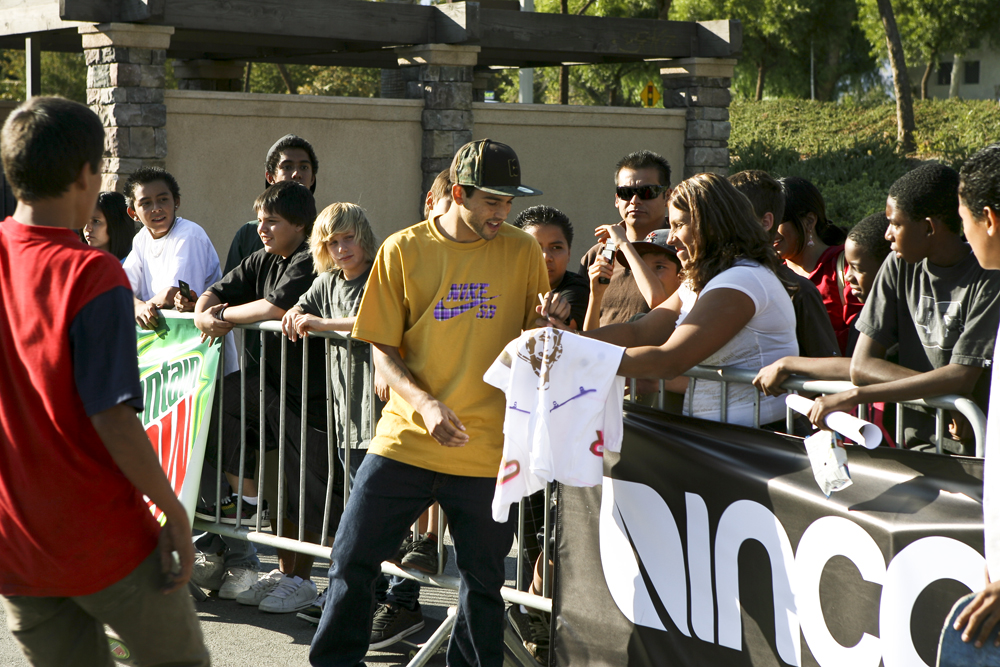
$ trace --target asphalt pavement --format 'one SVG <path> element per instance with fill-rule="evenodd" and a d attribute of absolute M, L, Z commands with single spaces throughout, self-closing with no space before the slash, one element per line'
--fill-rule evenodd
<path fill-rule="evenodd" d="M 213 597 L 195 604 L 214 667 L 266 667 L 307 666 L 309 645 L 316 627 L 292 614 L 268 614 L 251 607 Z M 457 603 L 457 592 L 424 585 L 421 590 L 420 601 L 425 620 L 424 630 L 410 638 L 419 643 L 427 639 L 446 616 L 447 608 Z M 407 665 L 412 648 L 403 643 L 382 650 L 370 652 L 364 662 L 370 667 L 391 667 Z M 10 634 L 4 630 L 0 632 L 0 667 L 27 667 L 27 663 Z M 263 572 L 277 567 L 277 556 L 272 548 L 258 545 Z M 326 589 L 328 561 L 317 561 L 312 578 L 320 591 Z M 513 548 L 507 558 L 507 586 L 512 586 L 516 570 L 515 553 Z M 444 573 L 458 576 L 453 549 Z M 431 660 L 430 665 L 440 666 L 445 664 L 444 655 L 440 653 Z M 6 617 L 0 605 L 0 624 L 6 629 Z M 446 544 L 452 549 L 446 536 Z"/>

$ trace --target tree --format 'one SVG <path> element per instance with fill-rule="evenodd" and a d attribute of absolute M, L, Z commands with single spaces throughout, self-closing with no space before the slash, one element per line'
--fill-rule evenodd
<path fill-rule="evenodd" d="M 41 52 L 41 92 L 46 95 L 59 95 L 82 103 L 86 103 L 86 81 L 87 71 L 83 53 Z M 26 92 L 25 88 L 25 50 L 11 50 L 0 50 L 0 99 L 24 100 Z"/>
<path fill-rule="evenodd" d="M 895 0 L 893 6 L 906 60 L 911 63 L 926 63 L 920 85 L 921 98 L 926 99 L 929 80 L 942 55 L 951 54 L 958 56 L 953 67 L 953 80 L 958 76 L 961 58 L 969 48 L 992 36 L 996 26 L 1000 21 L 1000 4 L 994 0 Z M 860 22 L 876 53 L 884 58 L 887 54 L 881 17 L 876 0 L 861 0 Z"/>
<path fill-rule="evenodd" d="M 897 144 L 902 152 L 907 153 L 915 150 L 915 142 L 914 137 L 915 125 L 912 102 L 912 96 L 903 48 L 894 15 L 891 0 L 877 0 L 879 13 L 885 30 L 885 36 L 893 77 L 897 111 Z"/>
<path fill-rule="evenodd" d="M 769 69 L 780 61 L 798 39 L 789 29 L 790 23 L 809 9 L 809 3 L 816 0 L 673 0 L 670 16 L 678 20 L 699 21 L 721 19 L 739 19 L 743 26 L 743 52 L 741 61 L 751 63 L 756 73 L 756 83 L 754 91 L 754 100 L 762 100 Z"/>

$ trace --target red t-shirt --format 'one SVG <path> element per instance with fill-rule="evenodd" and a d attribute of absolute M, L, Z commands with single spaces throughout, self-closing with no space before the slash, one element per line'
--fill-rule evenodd
<path fill-rule="evenodd" d="M 129 283 L 117 259 L 108 253 L 87 247 L 70 229 L 25 226 L 9 218 L 0 224 L 0 595 L 75 596 L 92 594 L 125 577 L 155 549 L 159 531 L 142 496 L 115 464 L 88 417 L 123 402 L 141 405 Z"/>
<path fill-rule="evenodd" d="M 843 244 L 829 248 L 822 254 L 816 267 L 808 277 L 817 287 L 821 295 L 840 347 L 841 354 L 846 354 L 850 327 L 849 323 L 859 314 L 863 306 L 862 302 L 855 296 L 845 281 L 843 290 L 840 289 L 837 277 L 837 261 L 844 248 Z"/>

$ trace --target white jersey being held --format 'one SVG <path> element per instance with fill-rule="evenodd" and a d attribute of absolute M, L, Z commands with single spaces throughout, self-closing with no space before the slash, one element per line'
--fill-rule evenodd
<path fill-rule="evenodd" d="M 625 378 L 615 377 L 625 348 L 551 328 L 529 330 L 507 345 L 483 377 L 486 382 L 503 390 L 506 398 L 503 456 L 492 506 L 494 519 L 499 522 L 507 521 L 510 505 L 543 488 L 546 481 L 558 481 L 571 486 L 594 486 L 602 483 L 604 451 L 620 451 L 622 436 L 622 408 Z"/>

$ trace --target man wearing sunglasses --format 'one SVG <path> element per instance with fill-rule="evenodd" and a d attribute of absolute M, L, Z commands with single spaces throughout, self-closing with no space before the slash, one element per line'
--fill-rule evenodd
<path fill-rule="evenodd" d="M 630 241 L 642 241 L 650 232 L 667 227 L 667 200 L 670 194 L 670 166 L 666 159 L 652 151 L 642 150 L 631 153 L 620 160 L 616 167 L 616 184 L 615 203 L 622 220 L 619 224 L 625 227 L 626 238 Z M 629 269 L 619 263 L 614 263 L 609 284 L 603 297 L 600 321 L 601 326 L 629 321 L 636 314 L 648 312 L 649 308 Z M 587 252 L 581 261 L 579 275 L 588 278 L 591 265 L 597 263 L 607 265 L 607 261 L 599 256 L 604 243 L 598 243 Z"/>

